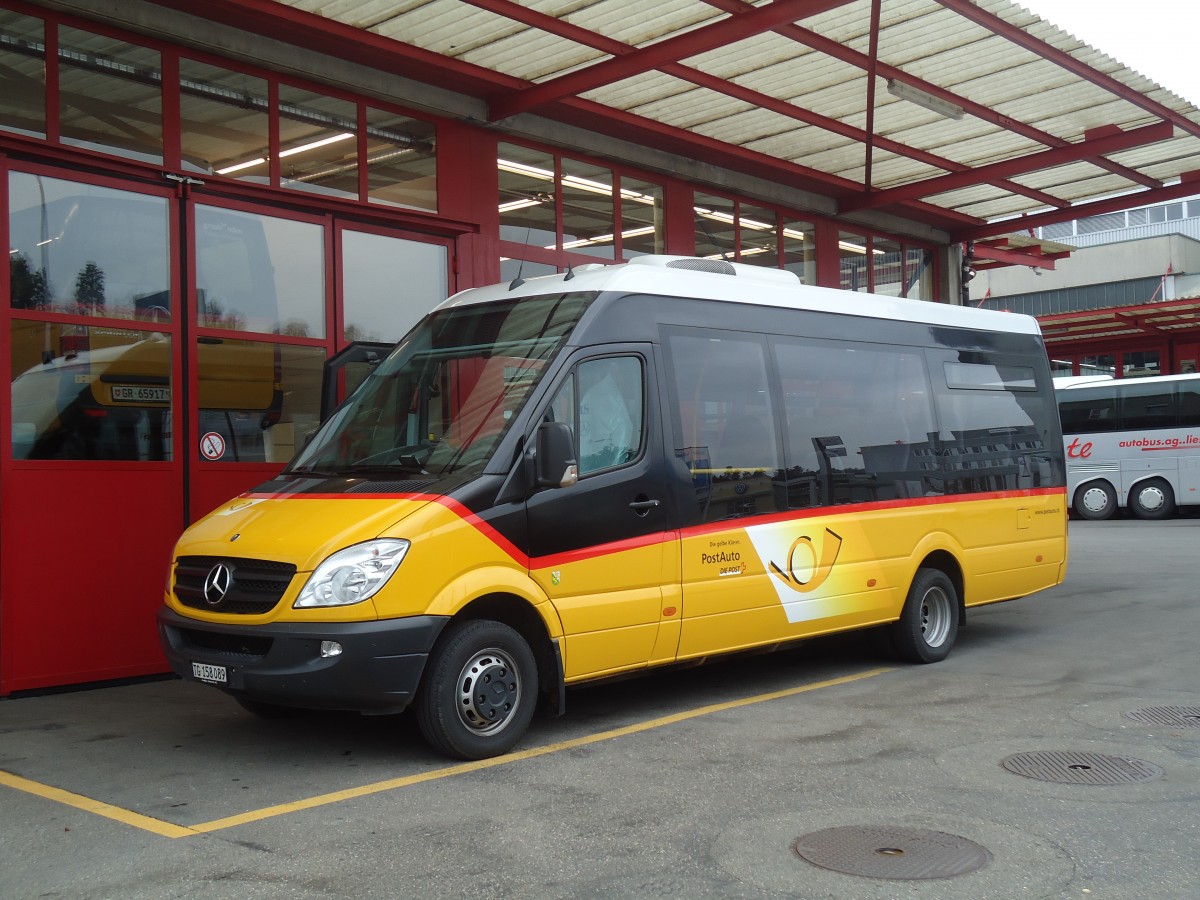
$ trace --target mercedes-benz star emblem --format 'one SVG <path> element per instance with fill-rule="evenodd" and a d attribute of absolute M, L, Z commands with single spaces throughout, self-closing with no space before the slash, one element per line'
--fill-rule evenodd
<path fill-rule="evenodd" d="M 210 570 L 205 579 L 203 587 L 203 595 L 207 603 L 212 606 L 217 606 L 224 600 L 230 589 L 232 582 L 232 573 L 229 567 L 223 563 L 219 563 Z"/>

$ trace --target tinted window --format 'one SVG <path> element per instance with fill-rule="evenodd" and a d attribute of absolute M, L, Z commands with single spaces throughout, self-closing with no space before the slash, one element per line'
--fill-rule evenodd
<path fill-rule="evenodd" d="M 1116 431 L 1118 427 L 1116 388 L 1111 386 L 1071 389 L 1066 390 L 1058 395 L 1061 423 L 1064 434 L 1075 434 Z"/>
<path fill-rule="evenodd" d="M 869 345 L 780 341 L 776 345 L 786 425 L 787 497 L 791 508 L 918 496 L 928 493 L 938 487 L 927 480 L 930 474 L 937 474 L 938 458 L 930 449 L 930 435 L 935 429 L 923 354 L 919 350 L 882 348 Z"/>
<path fill-rule="evenodd" d="M 1173 427 L 1176 421 L 1174 397 L 1171 384 L 1132 384 L 1122 385 L 1120 403 L 1120 420 L 1122 429 L 1139 429 Z"/>
<path fill-rule="evenodd" d="M 1061 484 L 1061 452 L 1053 426 L 1056 413 L 1051 397 L 1037 392 L 1032 369 L 978 352 L 950 351 L 933 352 L 943 364 L 932 368 L 946 379 L 934 381 L 939 428 L 935 444 L 942 459 L 945 494 L 1023 489 Z"/>
<path fill-rule="evenodd" d="M 768 388 L 766 356 L 761 338 L 750 336 L 731 336 L 706 331 L 681 329 L 668 334 L 674 396 L 675 452 L 691 470 L 701 520 L 708 521 L 766 513 L 786 508 L 774 413 Z"/>

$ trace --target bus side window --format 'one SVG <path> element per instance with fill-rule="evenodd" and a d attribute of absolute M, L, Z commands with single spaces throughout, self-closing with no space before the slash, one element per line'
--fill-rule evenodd
<path fill-rule="evenodd" d="M 621 466 L 638 458 L 642 448 L 644 429 L 643 403 L 644 379 L 640 360 L 632 356 L 595 359 L 583 362 L 570 374 L 544 414 L 544 420 L 565 422 L 571 425 L 574 435 L 580 477 Z"/>

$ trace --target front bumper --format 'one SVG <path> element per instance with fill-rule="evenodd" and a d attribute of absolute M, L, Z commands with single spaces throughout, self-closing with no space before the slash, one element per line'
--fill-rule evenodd
<path fill-rule="evenodd" d="M 227 683 L 215 685 L 229 693 L 257 701 L 300 708 L 346 710 L 374 713 L 400 712 L 411 703 L 431 648 L 449 618 L 425 616 L 359 623 L 291 623 L 263 625 L 218 624 L 183 617 L 164 605 L 157 616 L 160 641 L 171 669 L 183 679 L 195 681 L 193 662 L 225 667 Z M 321 657 L 320 648 L 322 641 L 337 641 L 344 650 L 339 656 Z"/>

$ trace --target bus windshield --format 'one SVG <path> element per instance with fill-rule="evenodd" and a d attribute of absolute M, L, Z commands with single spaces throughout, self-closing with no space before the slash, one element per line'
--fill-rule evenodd
<path fill-rule="evenodd" d="M 383 476 L 473 474 L 481 471 L 533 388 L 595 295 L 571 293 L 452 308 L 435 312 L 418 324 L 324 425 L 287 471 L 296 474 Z"/>

